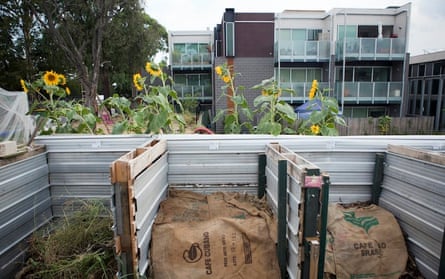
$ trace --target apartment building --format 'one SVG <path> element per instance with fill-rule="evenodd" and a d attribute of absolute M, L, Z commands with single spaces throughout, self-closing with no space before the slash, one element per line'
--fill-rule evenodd
<path fill-rule="evenodd" d="M 212 77 L 213 59 L 212 51 L 213 39 L 213 31 L 208 30 L 206 31 L 171 31 L 168 38 L 169 48 L 170 73 L 174 81 L 174 88 L 182 100 L 193 99 L 205 104 L 206 103 L 211 104 L 213 97 Z"/>
<path fill-rule="evenodd" d="M 438 52 L 431 53 L 410 57 L 409 76 L 409 102 L 407 112 L 409 115 L 418 116 L 434 116 L 434 131 L 445 131 L 445 51 L 440 51 Z"/>
<path fill-rule="evenodd" d="M 327 12 L 320 10 L 286 10 L 280 13 L 238 13 L 229 8 L 225 10 L 221 22 L 214 29 L 211 46 L 213 58 L 209 71 L 213 71 L 214 66 L 226 63 L 232 66 L 235 73 L 240 73 L 236 78 L 236 85 L 244 86 L 244 94 L 251 105 L 254 98 L 261 93 L 250 88 L 265 79 L 274 77 L 281 87 L 293 89 L 293 94 L 283 94 L 282 98 L 291 104 L 297 106 L 307 101 L 312 80 L 317 79 L 325 93 L 337 98 L 342 114 L 347 117 L 377 117 L 382 115 L 401 116 L 405 114 L 408 101 L 408 90 L 404 85 L 408 81 L 409 55 L 407 51 L 411 3 L 405 5 L 378 9 L 357 9 L 349 8 L 333 9 Z M 212 73 L 213 88 L 212 99 L 213 112 L 231 106 L 227 99 L 221 97 L 223 83 Z M 177 77 L 183 69 L 173 61 L 172 68 L 176 68 Z M 174 39 L 168 42 L 176 44 Z"/>

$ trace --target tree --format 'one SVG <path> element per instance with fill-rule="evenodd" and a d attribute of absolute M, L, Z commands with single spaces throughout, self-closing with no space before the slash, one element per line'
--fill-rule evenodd
<path fill-rule="evenodd" d="M 116 88 L 121 95 L 132 96 L 132 84 L 131 82 L 133 73 L 140 72 L 146 61 L 149 61 L 159 51 L 167 49 L 167 40 L 168 34 L 164 27 L 159 24 L 156 20 L 145 14 L 143 10 L 137 7 L 126 6 L 111 21 L 108 31 L 105 35 L 103 60 L 107 62 L 103 66 L 104 78 L 109 77 L 109 80 L 104 80 L 104 92 L 110 85 L 110 81 L 116 84 Z M 109 76 L 107 71 L 110 71 Z"/>
<path fill-rule="evenodd" d="M 102 47 L 105 29 L 108 22 L 118 9 L 118 0 L 90 0 L 86 1 L 60 0 L 41 0 L 34 1 L 32 6 L 35 17 L 46 31 L 48 31 L 54 41 L 64 52 L 68 61 L 73 65 L 84 92 L 85 100 L 87 105 L 97 110 L 96 98 L 99 79 L 100 66 L 102 61 Z"/>

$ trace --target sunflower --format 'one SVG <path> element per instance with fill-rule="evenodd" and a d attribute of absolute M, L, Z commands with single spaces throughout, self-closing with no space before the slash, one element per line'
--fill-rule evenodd
<path fill-rule="evenodd" d="M 54 86 L 58 85 L 59 81 L 59 76 L 56 72 L 52 71 L 46 71 L 44 75 L 43 76 L 44 83 L 48 86 Z"/>
<path fill-rule="evenodd" d="M 223 79 L 224 83 L 229 83 L 231 79 L 230 76 L 222 76 L 222 81 Z"/>
<path fill-rule="evenodd" d="M 65 90 L 67 95 L 70 95 L 71 93 L 70 89 L 68 88 L 70 87 L 66 87 Z"/>
<path fill-rule="evenodd" d="M 156 77 L 160 76 L 162 72 L 160 68 L 155 64 L 153 64 L 149 62 L 147 62 L 145 66 L 145 70 L 151 75 Z"/>
<path fill-rule="evenodd" d="M 133 75 L 133 83 L 137 91 L 141 91 L 143 90 L 143 86 L 142 86 L 140 81 L 142 78 L 141 74 L 139 73 L 137 73 Z"/>
<path fill-rule="evenodd" d="M 58 77 L 59 80 L 59 84 L 64 85 L 66 84 L 66 78 L 63 74 L 59 74 Z"/>
<path fill-rule="evenodd" d="M 319 134 L 320 130 L 320 126 L 319 126 L 315 124 L 310 127 L 312 134 L 316 135 Z"/>
<path fill-rule="evenodd" d="M 26 85 L 25 81 L 22 79 L 21 78 L 20 83 L 24 92 L 27 93 L 29 92 L 29 90 Z"/>
<path fill-rule="evenodd" d="M 215 71 L 218 76 L 221 76 L 222 74 L 222 67 L 221 66 L 217 66 L 216 68 L 215 66 Z"/>
<path fill-rule="evenodd" d="M 315 96 L 316 92 L 318 89 L 318 82 L 317 80 L 313 80 L 311 88 L 309 94 L 309 99 L 312 100 Z"/>

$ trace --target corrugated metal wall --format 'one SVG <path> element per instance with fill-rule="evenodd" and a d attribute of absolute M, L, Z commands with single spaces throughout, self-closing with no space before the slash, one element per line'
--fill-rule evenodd
<path fill-rule="evenodd" d="M 78 201 L 88 199 L 100 200 L 111 207 L 111 198 L 113 193 L 112 186 L 110 179 L 110 166 L 112 162 L 127 152 L 149 141 L 151 137 L 145 136 L 124 135 L 116 136 L 70 136 L 53 136 L 39 137 L 35 140 L 36 144 L 42 144 L 46 146 L 48 152 L 49 180 L 51 187 L 52 210 L 55 217 L 63 217 L 66 211 L 70 211 L 79 207 Z"/>
<path fill-rule="evenodd" d="M 428 279 L 432 279 L 439 278 L 438 274 L 440 262 L 445 260 L 441 258 L 441 251 L 445 225 L 445 165 L 436 164 L 391 152 L 387 152 L 385 161 L 383 187 L 379 203 L 379 205 L 391 211 L 397 218 L 401 227 L 405 234 L 409 250 L 415 257 L 417 265 L 423 276 Z"/>
<path fill-rule="evenodd" d="M 48 169 L 46 155 L 46 151 L 30 158 L 0 167 L 0 271 L 1 277 L 8 278 L 13 277 L 12 273 L 17 266 L 17 263 L 24 261 L 24 252 L 27 246 L 26 238 L 34 231 L 45 224 L 52 218 L 51 205 L 48 177 Z"/>
<path fill-rule="evenodd" d="M 369 200 L 376 152 L 385 152 L 387 144 L 404 145 L 438 151 L 445 151 L 445 136 L 380 136 L 358 137 L 325 137 L 246 135 L 163 135 L 168 142 L 169 161 L 168 178 L 169 184 L 201 191 L 230 190 L 234 187 L 238 190 L 256 192 L 258 165 L 258 154 L 263 153 L 267 144 L 277 142 L 297 153 L 330 174 L 331 183 L 330 192 L 331 201 L 341 201 L 345 202 Z M 29 163 L 26 159 L 20 167 L 13 164 L 0 168 L 0 268 L 5 271 L 9 264 L 21 255 L 18 247 L 25 243 L 18 238 L 14 240 L 10 233 L 19 231 L 25 235 L 47 221 L 51 216 L 51 201 L 56 216 L 63 216 L 62 206 L 71 201 L 86 198 L 100 199 L 110 201 L 112 193 L 112 186 L 110 182 L 110 165 L 115 159 L 138 146 L 142 146 L 152 138 L 146 136 L 68 136 L 37 137 L 36 144 L 46 145 L 48 154 L 35 156 Z M 424 238 L 427 243 L 420 245 L 413 240 L 410 245 L 411 250 L 417 250 L 427 255 L 425 262 L 430 263 L 424 270 L 430 269 L 434 270 L 437 266 L 437 239 L 444 224 L 437 223 L 438 229 L 432 230 L 433 234 L 430 238 Z M 433 218 L 430 222 L 444 219 L 443 211 L 438 215 L 434 197 L 429 202 L 436 211 L 416 210 Z M 22 204 L 13 210 L 10 202 L 18 198 Z M 48 173 L 50 178 L 51 193 L 47 179 Z M 427 250 L 420 250 L 420 246 L 425 246 Z M 444 185 L 435 183 L 443 190 Z M 408 200 L 407 205 L 416 204 Z M 384 204 L 385 194 L 381 198 Z M 207 189 L 204 185 L 211 185 Z M 422 217 L 418 219 L 430 220 Z"/>

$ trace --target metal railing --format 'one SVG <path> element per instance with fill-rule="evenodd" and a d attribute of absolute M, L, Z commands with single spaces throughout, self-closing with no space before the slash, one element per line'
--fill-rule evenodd
<path fill-rule="evenodd" d="M 171 62 L 172 67 L 202 67 L 206 66 L 207 67 L 211 67 L 212 65 L 211 55 L 208 53 L 174 53 L 172 56 L 172 64 Z"/>
<path fill-rule="evenodd" d="M 403 60 L 405 55 L 406 41 L 405 39 L 397 38 L 345 38 L 346 41 L 340 40 L 336 41 L 336 55 L 337 61 L 343 61 L 343 55 L 346 59 L 367 60 Z"/>
<path fill-rule="evenodd" d="M 281 61 L 291 61 L 289 62 L 298 61 L 329 61 L 330 45 L 330 41 L 303 41 L 285 40 L 281 40 L 276 43 L 275 49 L 276 53 L 275 57 Z"/>
<path fill-rule="evenodd" d="M 344 90 L 344 94 L 342 94 L 342 82 L 336 82 L 335 87 L 335 93 L 334 97 L 340 100 L 344 97 L 344 101 L 349 102 L 358 103 L 356 104 L 363 103 L 371 104 L 378 103 L 400 103 L 402 99 L 402 81 L 394 81 L 392 82 L 345 82 Z"/>

